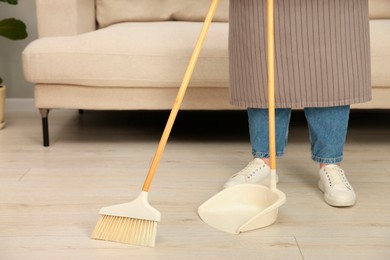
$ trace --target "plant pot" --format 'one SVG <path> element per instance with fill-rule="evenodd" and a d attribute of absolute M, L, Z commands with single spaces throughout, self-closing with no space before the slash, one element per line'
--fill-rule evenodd
<path fill-rule="evenodd" d="M 0 129 L 4 128 L 6 123 L 4 119 L 5 109 L 5 103 L 6 91 L 6 87 L 4 85 L 0 85 Z"/>

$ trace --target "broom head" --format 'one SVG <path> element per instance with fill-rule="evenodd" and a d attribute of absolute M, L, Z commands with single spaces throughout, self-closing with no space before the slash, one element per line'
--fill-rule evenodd
<path fill-rule="evenodd" d="M 101 216 L 95 227 L 95 228 L 91 236 L 92 239 L 105 240 L 129 244 L 154 247 L 156 238 L 157 222 L 161 220 L 161 215 L 159 211 L 149 205 L 147 197 L 149 193 L 142 191 L 138 198 L 133 201 L 126 203 L 102 208 L 99 213 Z"/>

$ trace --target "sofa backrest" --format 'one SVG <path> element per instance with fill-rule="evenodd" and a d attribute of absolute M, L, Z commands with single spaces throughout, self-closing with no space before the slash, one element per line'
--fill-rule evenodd
<path fill-rule="evenodd" d="M 105 27 L 112 24 L 121 22 L 142 21 L 167 21 L 171 20 L 186 21 L 203 21 L 212 0 L 96 0 L 96 16 L 99 27 Z M 370 12 L 370 19 L 390 19 L 390 0 L 369 0 Z M 228 22 L 229 4 L 229 0 L 220 0 L 214 20 L 218 22 Z"/>
<path fill-rule="evenodd" d="M 211 0 L 96 0 L 96 15 L 98 24 L 100 28 L 116 23 L 122 22 L 141 21 L 167 21 L 171 20 L 184 21 L 203 21 L 211 4 Z M 220 0 L 215 16 L 213 21 L 220 22 L 228 22 L 228 6 L 229 0 Z"/>

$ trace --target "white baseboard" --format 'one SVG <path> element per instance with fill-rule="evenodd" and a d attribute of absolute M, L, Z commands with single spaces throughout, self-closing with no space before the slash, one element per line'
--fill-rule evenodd
<path fill-rule="evenodd" d="M 37 110 L 34 104 L 34 99 L 32 98 L 7 98 L 5 102 L 5 111 L 8 112 L 36 112 Z"/>

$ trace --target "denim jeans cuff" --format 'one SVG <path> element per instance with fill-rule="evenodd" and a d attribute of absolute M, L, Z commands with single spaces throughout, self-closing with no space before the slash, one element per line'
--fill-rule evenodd
<path fill-rule="evenodd" d="M 342 156 L 334 158 L 324 158 L 313 155 L 312 156 L 312 160 L 319 163 L 328 164 L 335 164 L 340 163 L 343 159 L 343 157 Z"/>
<path fill-rule="evenodd" d="M 269 153 L 263 152 L 252 152 L 253 157 L 256 158 L 268 158 L 270 157 Z M 280 157 L 284 155 L 284 151 L 278 152 L 277 150 L 276 155 L 278 157 Z"/>

